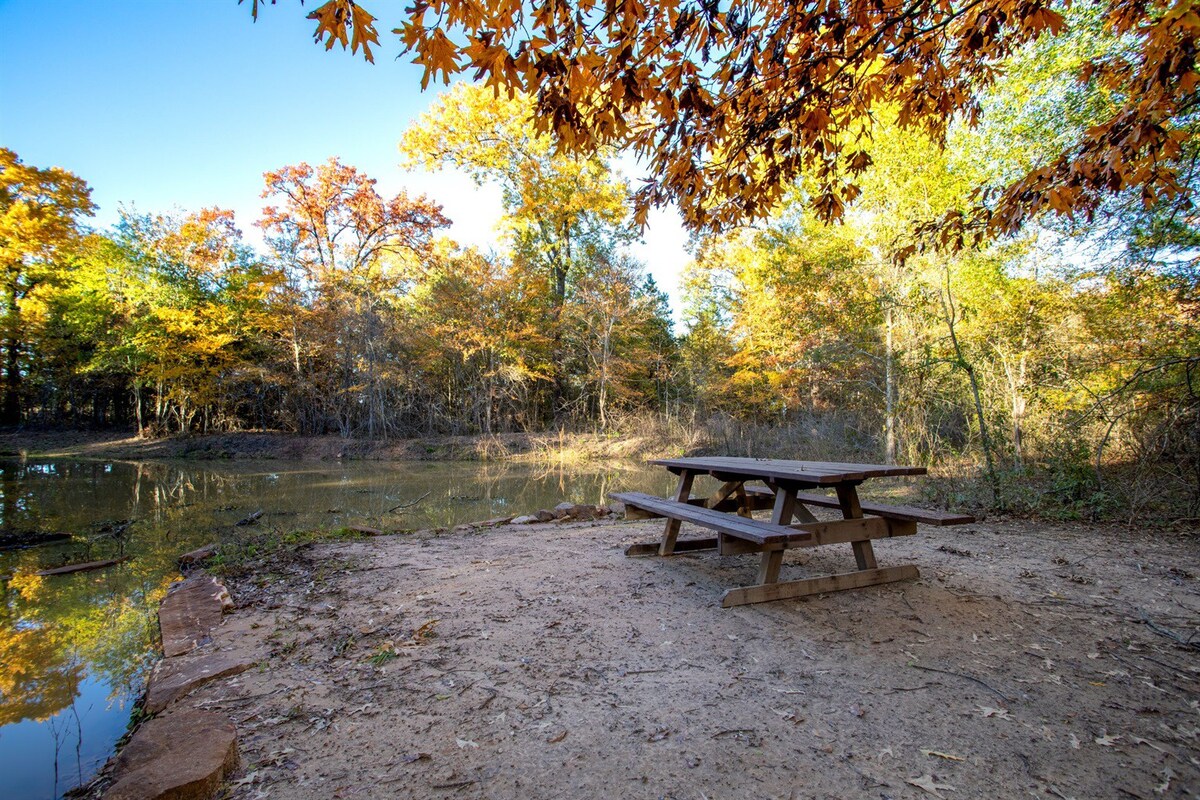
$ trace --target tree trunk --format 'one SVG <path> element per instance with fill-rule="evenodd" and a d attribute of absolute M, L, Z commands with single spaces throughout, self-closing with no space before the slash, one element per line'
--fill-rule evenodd
<path fill-rule="evenodd" d="M 20 330 L 19 310 L 16 285 L 9 285 L 7 289 L 7 295 L 5 300 L 6 326 L 4 345 L 5 349 L 4 382 L 3 402 L 0 406 L 0 424 L 9 425 L 18 425 L 21 420 L 21 386 L 20 353 L 21 343 L 18 338 Z"/>
<path fill-rule="evenodd" d="M 949 267 L 946 268 L 946 284 L 942 299 L 943 310 L 955 355 L 956 364 L 967 373 L 973 396 L 975 413 L 985 457 L 986 469 L 994 504 L 1003 511 L 1003 505 L 986 420 L 983 410 L 978 379 L 974 366 L 966 359 L 956 332 L 956 310 L 951 292 Z"/>
<path fill-rule="evenodd" d="M 890 304 L 886 311 L 885 324 L 886 328 L 885 339 L 885 464 L 896 464 L 896 416 L 895 359 L 893 333 L 894 325 L 894 311 Z"/>

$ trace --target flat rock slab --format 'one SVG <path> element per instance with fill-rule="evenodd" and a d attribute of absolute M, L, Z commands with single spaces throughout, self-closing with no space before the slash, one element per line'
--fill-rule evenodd
<path fill-rule="evenodd" d="M 104 800 L 211 800 L 226 775 L 237 768 L 239 763 L 234 724 L 221 715 L 213 712 L 185 710 L 152 720 L 141 727 L 117 757 L 113 773 L 116 780 L 103 795 Z"/>
<path fill-rule="evenodd" d="M 168 658 L 188 653 L 209 640 L 211 631 L 220 624 L 224 609 L 232 604 L 226 588 L 211 576 L 199 575 L 187 579 L 171 590 L 158 609 L 164 654 Z"/>
<path fill-rule="evenodd" d="M 189 693 L 196 688 L 211 681 L 238 674 L 250 668 L 254 662 L 250 659 L 223 652 L 200 652 L 166 659 L 159 663 L 150 679 L 145 700 L 145 711 L 151 714 L 157 714 L 175 700 Z"/>
<path fill-rule="evenodd" d="M 206 560 L 211 558 L 216 555 L 218 548 L 217 543 L 211 543 L 179 556 L 177 560 L 178 565 L 182 568 L 195 566 Z"/>

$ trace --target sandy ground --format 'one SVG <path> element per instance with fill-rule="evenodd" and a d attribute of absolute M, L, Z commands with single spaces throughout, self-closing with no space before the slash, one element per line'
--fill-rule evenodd
<path fill-rule="evenodd" d="M 1008 798 L 1192 797 L 1200 793 L 1200 650 L 1170 637 L 1200 642 L 1200 538 L 1093 527 L 1047 527 L 1019 521 L 922 531 L 913 537 L 876 543 L 880 565 L 915 563 L 923 574 L 919 581 L 724 610 L 717 603 L 723 589 L 753 582 L 758 557 L 706 554 L 629 560 L 622 546 L 656 538 L 662 522 L 639 523 L 512 526 L 485 533 L 401 536 L 308 548 L 264 574 L 230 584 L 241 609 L 227 619 L 220 641 L 261 658 L 260 668 L 197 691 L 185 703 L 228 713 L 239 727 L 244 768 L 231 793 L 234 798 Z M 783 578 L 854 569 L 846 545 L 788 553 Z"/>

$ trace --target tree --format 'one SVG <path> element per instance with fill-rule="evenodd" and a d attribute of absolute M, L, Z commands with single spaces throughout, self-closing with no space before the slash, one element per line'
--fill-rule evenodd
<path fill-rule="evenodd" d="M 138 215 L 124 208 L 116 240 L 121 252 L 112 267 L 112 291 L 123 320 L 121 352 L 132 375 L 135 412 L 139 433 L 144 429 L 143 407 L 147 392 L 153 399 L 153 428 L 164 433 L 172 420 L 179 433 L 189 432 L 197 419 L 206 430 L 215 410 L 221 408 L 231 392 L 227 382 L 232 371 L 253 358 L 256 343 L 270 330 L 262 316 L 267 297 L 278 281 L 242 242 L 231 211 L 211 208 L 184 215 Z"/>
<path fill-rule="evenodd" d="M 386 319 L 381 310 L 413 278 L 409 258 L 428 252 L 434 231 L 449 224 L 438 206 L 423 197 L 412 199 L 402 192 L 386 200 L 375 190 L 375 180 L 334 158 L 315 169 L 305 163 L 266 173 L 263 196 L 279 203 L 265 207 L 259 225 L 267 232 L 269 243 L 289 276 L 289 323 L 285 329 L 298 402 L 319 410 L 318 417 L 301 426 L 305 432 L 321 432 L 332 422 L 342 436 L 350 436 L 361 422 L 372 437 L 386 434 L 389 415 L 385 376 L 388 364 Z"/>
<path fill-rule="evenodd" d="M 549 377 L 550 337 L 540 324 L 548 287 L 544 280 L 501 259 L 488 258 L 473 250 L 436 253 L 410 296 L 414 338 L 414 359 L 422 377 L 417 402 L 450 430 L 473 430 L 488 434 L 526 428 L 538 422 L 529 413 L 535 384 Z"/>
<path fill-rule="evenodd" d="M 433 169 L 452 167 L 463 170 L 479 184 L 494 182 L 502 189 L 505 212 L 504 222 L 516 261 L 529 270 L 545 274 L 550 283 L 550 314 L 546 324 L 553 340 L 553 374 L 556 414 L 565 402 L 563 311 L 574 283 L 611 251 L 633 240 L 628 211 L 628 187 L 601 158 L 575 156 L 558 152 L 551 136 L 537 133 L 529 124 L 534 104 L 526 96 L 500 97 L 485 87 L 460 85 L 442 97 L 401 137 L 400 148 L 410 163 Z"/>
<path fill-rule="evenodd" d="M 842 3 L 740 0 L 724 4 L 703 0 L 551 2 L 535 5 L 467 0 L 418 0 L 393 31 L 424 71 L 422 86 L 467 70 L 497 90 L 535 96 L 538 131 L 554 131 L 565 147 L 590 152 L 611 143 L 628 147 L 646 160 L 655 178 L 637 190 L 639 223 L 652 205 L 675 200 L 692 226 L 719 226 L 767 216 L 802 173 L 817 181 L 811 202 L 822 219 L 837 219 L 860 192 L 853 178 L 870 165 L 873 115 L 882 104 L 897 108 L 899 124 L 941 142 L 954 119 L 979 120 L 978 94 L 994 80 L 1004 60 L 1041 36 L 1060 34 L 1065 24 L 1054 0 L 996 0 L 952 1 L 848 0 Z M 1102 118 L 1050 158 L 1003 186 L 989 187 L 983 202 L 938 221 L 924 231 L 945 245 L 960 246 L 974 236 L 1007 234 L 1042 212 L 1091 214 L 1109 193 L 1136 187 L 1147 203 L 1191 193 L 1179 175 L 1186 143 L 1194 137 L 1200 80 L 1196 56 L 1200 16 L 1188 0 L 1103 0 L 1103 25 L 1128 44 L 1117 54 L 1080 63 L 1076 76 L 1121 99 Z M 369 61 L 378 36 L 374 17 L 354 0 L 330 0 L 311 12 L 317 40 L 362 50 Z"/>
<path fill-rule="evenodd" d="M 21 418 L 22 359 L 26 333 L 22 319 L 22 306 L 27 297 L 42 283 L 55 280 L 61 275 L 63 255 L 79 236 L 79 217 L 91 215 L 94 209 L 87 184 L 72 173 L 56 167 L 41 169 L 23 164 L 14 151 L 0 147 L 0 315 L 0 343 L 3 349 L 3 396 L 0 400 L 0 424 L 17 424 Z"/>

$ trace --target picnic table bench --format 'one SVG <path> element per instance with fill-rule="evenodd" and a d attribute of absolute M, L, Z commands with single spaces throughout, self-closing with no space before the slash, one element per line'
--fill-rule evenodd
<path fill-rule="evenodd" d="M 879 477 L 926 474 L 921 467 L 726 457 L 658 459 L 649 463 L 663 466 L 680 477 L 675 498 L 661 498 L 637 492 L 613 493 L 611 497 L 625 503 L 627 519 L 667 518 L 660 542 L 635 544 L 626 549 L 626 556 L 663 556 L 714 549 L 721 555 L 761 553 L 756 585 L 727 590 L 722 596 L 722 607 L 726 607 L 880 584 L 919 577 L 915 565 L 878 567 L 871 540 L 915 533 L 917 524 L 954 525 L 973 522 L 971 515 L 859 501 L 856 488 L 866 480 Z M 785 550 L 837 543 L 851 543 L 858 569 L 852 572 L 781 582 L 779 577 Z M 711 475 L 722 483 L 710 497 L 692 497 L 693 482 L 698 475 Z M 713 537 L 678 540 L 681 523 L 686 521 L 716 533 Z M 807 506 L 836 508 L 842 512 L 842 520 L 819 521 Z M 753 511 L 771 509 L 771 521 L 753 519 Z M 821 488 L 834 490 L 834 496 L 800 491 Z"/>

